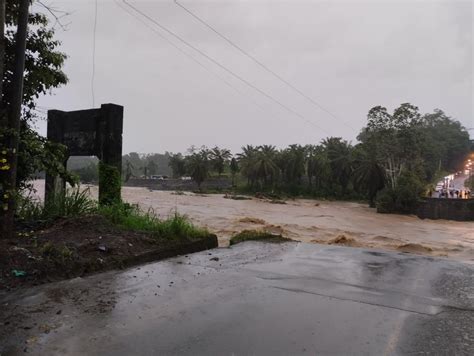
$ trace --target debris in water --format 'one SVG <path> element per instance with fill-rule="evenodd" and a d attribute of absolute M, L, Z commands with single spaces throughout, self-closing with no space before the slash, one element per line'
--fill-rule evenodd
<path fill-rule="evenodd" d="M 262 224 L 262 225 L 266 223 L 263 219 L 256 218 L 252 217 L 245 217 L 238 220 L 238 221 L 242 223 L 260 224 Z"/>
<path fill-rule="evenodd" d="M 408 243 L 406 244 L 398 245 L 397 250 L 404 252 L 413 253 L 423 253 L 432 252 L 433 250 L 431 247 L 420 244 L 414 243 Z"/>
<path fill-rule="evenodd" d="M 329 242 L 332 244 L 344 244 L 351 243 L 355 241 L 353 238 L 349 237 L 346 236 L 342 234 L 342 235 L 337 236 L 337 237 Z"/>

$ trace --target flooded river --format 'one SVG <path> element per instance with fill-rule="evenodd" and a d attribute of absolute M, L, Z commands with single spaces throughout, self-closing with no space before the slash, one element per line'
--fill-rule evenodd
<path fill-rule="evenodd" d="M 474 222 L 460 222 L 440 220 L 422 220 L 414 216 L 379 214 L 365 205 L 351 202 L 334 202 L 299 199 L 286 201 L 286 204 L 274 204 L 260 199 L 244 200 L 225 199 L 221 194 L 203 195 L 188 193 L 180 195 L 167 191 L 151 191 L 145 188 L 124 187 L 122 193 L 123 199 L 131 203 L 137 203 L 144 209 L 153 209 L 156 214 L 165 217 L 176 211 L 189 217 L 191 221 L 200 226 L 205 227 L 217 235 L 221 246 L 227 246 L 232 235 L 245 229 L 261 229 L 296 240 L 313 243 L 339 244 L 347 246 L 377 248 L 416 253 L 434 256 L 441 256 L 474 262 Z M 97 196 L 97 187 L 90 187 L 92 196 Z M 42 193 L 42 183 L 37 183 L 38 194 Z"/>

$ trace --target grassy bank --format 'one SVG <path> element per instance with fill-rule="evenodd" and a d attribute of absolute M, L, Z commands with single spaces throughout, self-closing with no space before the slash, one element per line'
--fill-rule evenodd
<path fill-rule="evenodd" d="M 210 234 L 207 230 L 199 228 L 190 223 L 188 219 L 184 216 L 180 215 L 176 212 L 171 216 L 164 218 L 160 218 L 151 210 L 143 211 L 136 205 L 121 202 L 105 206 L 99 206 L 98 203 L 90 198 L 89 190 L 72 189 L 67 191 L 64 195 L 60 195 L 45 203 L 29 199 L 22 199 L 17 210 L 17 216 L 20 226 L 35 227 L 46 227 L 61 219 L 74 218 L 84 216 L 97 215 L 105 218 L 118 228 L 125 230 L 147 233 L 151 236 L 157 238 L 168 238 L 173 239 L 180 238 L 195 239 Z"/>
<path fill-rule="evenodd" d="M 113 205 L 100 207 L 96 201 L 89 199 L 89 191 L 70 190 L 64 195 L 45 204 L 27 199 L 23 199 L 17 210 L 18 230 L 14 238 L 0 239 L 0 290 L 39 284 L 52 281 L 82 276 L 96 272 L 125 267 L 217 247 L 217 237 L 206 230 L 195 226 L 185 217 L 176 213 L 168 217 L 160 218 L 151 211 L 142 211 L 138 206 L 120 202 Z"/>

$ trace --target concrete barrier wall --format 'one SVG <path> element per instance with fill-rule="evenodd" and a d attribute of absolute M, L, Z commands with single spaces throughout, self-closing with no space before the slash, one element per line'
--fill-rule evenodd
<path fill-rule="evenodd" d="M 421 203 L 417 210 L 416 215 L 423 219 L 441 219 L 461 221 L 474 221 L 474 199 L 446 199 L 428 198 Z"/>
<path fill-rule="evenodd" d="M 140 187 L 144 187 L 156 190 L 179 191 L 195 191 L 198 189 L 198 185 L 194 181 L 190 180 L 172 179 L 163 180 L 151 179 L 131 179 L 127 182 L 123 183 L 124 186 Z M 231 179 L 223 177 L 221 178 L 212 178 L 207 180 L 202 183 L 202 189 L 207 190 L 216 190 L 223 191 L 231 189 Z"/>

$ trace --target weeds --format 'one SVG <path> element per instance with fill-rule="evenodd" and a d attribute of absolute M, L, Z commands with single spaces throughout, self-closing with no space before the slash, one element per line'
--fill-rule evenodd
<path fill-rule="evenodd" d="M 77 217 L 86 215 L 97 214 L 103 216 L 113 224 L 123 229 L 148 233 L 157 238 L 180 238 L 195 239 L 204 237 L 210 235 L 207 230 L 195 227 L 185 216 L 180 215 L 176 212 L 171 216 L 165 219 L 160 219 L 151 208 L 146 212 L 142 211 L 138 206 L 122 202 L 118 202 L 110 205 L 99 206 L 96 201 L 90 198 L 88 189 L 82 191 L 78 188 L 76 189 L 67 191 L 64 195 L 59 195 L 49 201 L 45 204 L 31 199 L 23 198 L 17 209 L 17 216 L 20 221 L 29 223 L 36 222 L 48 223 L 60 218 Z"/>
<path fill-rule="evenodd" d="M 59 265 L 63 265 L 67 263 L 72 260 L 74 255 L 72 250 L 65 246 L 56 246 L 51 242 L 47 242 L 40 248 L 40 252 L 43 257 L 48 259 Z"/>
<path fill-rule="evenodd" d="M 159 238 L 184 238 L 195 239 L 210 235 L 207 230 L 195 227 L 185 216 L 180 215 L 176 212 L 172 216 L 165 219 L 160 219 L 151 209 L 146 212 L 141 211 L 137 205 L 132 205 L 125 203 L 118 203 L 113 205 L 100 207 L 98 212 L 114 224 L 122 228 L 129 230 L 145 232 L 149 233 L 153 236 Z"/>
<path fill-rule="evenodd" d="M 19 200 L 16 213 L 19 220 L 31 222 L 44 221 L 51 221 L 59 218 L 68 217 L 72 217 L 91 214 L 97 211 L 97 203 L 89 197 L 89 189 L 81 190 L 79 188 L 67 190 L 64 194 L 58 194 L 44 204 L 40 201 L 29 198 L 23 198 Z"/>

